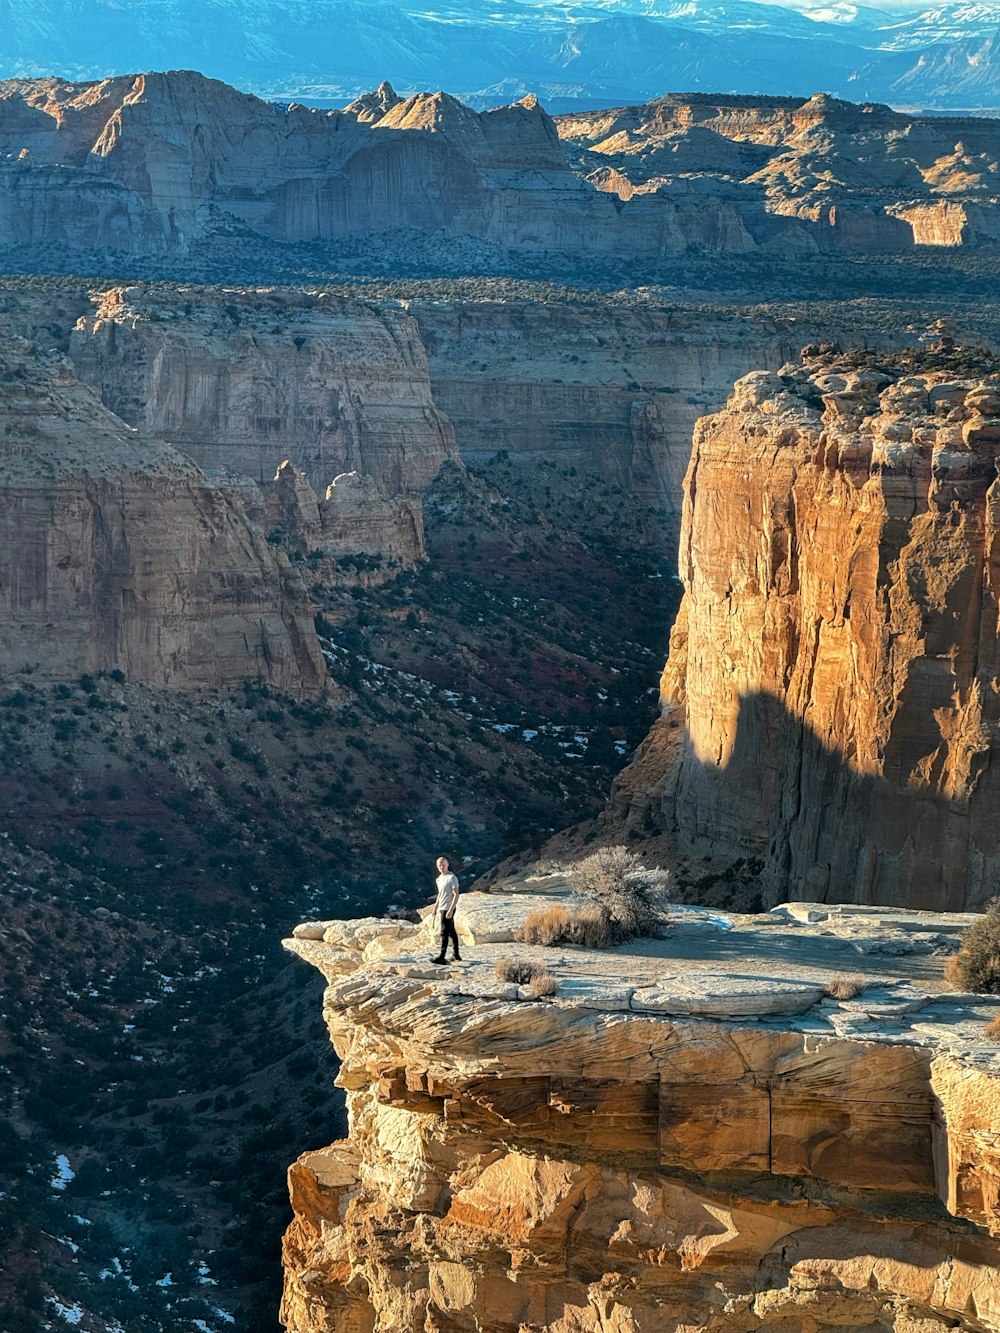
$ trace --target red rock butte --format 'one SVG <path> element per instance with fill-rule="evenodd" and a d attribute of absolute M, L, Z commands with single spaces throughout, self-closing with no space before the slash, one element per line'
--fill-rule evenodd
<path fill-rule="evenodd" d="M 613 815 L 635 833 L 663 830 L 682 854 L 760 860 L 770 901 L 794 898 L 956 910 L 980 907 L 994 895 L 1000 864 L 1000 773 L 996 761 L 1000 698 L 1000 553 L 996 459 L 1000 435 L 1000 380 L 973 375 L 840 369 L 835 362 L 750 375 L 739 381 L 725 410 L 699 421 L 686 480 L 679 567 L 685 591 L 662 681 L 663 718 L 616 795 Z"/>

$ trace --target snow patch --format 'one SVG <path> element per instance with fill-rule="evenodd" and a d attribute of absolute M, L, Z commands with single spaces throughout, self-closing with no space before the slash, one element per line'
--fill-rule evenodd
<path fill-rule="evenodd" d="M 53 1190 L 64 1191 L 68 1183 L 74 1179 L 76 1173 L 72 1170 L 68 1157 L 64 1154 L 59 1154 L 56 1158 L 56 1173 L 51 1179 L 50 1183 Z"/>

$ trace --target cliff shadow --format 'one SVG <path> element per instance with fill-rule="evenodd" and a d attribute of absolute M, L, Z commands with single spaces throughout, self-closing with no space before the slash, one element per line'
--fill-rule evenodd
<path fill-rule="evenodd" d="M 993 894 L 1000 864 L 1000 824 L 992 759 L 997 740 L 995 731 L 970 797 L 957 800 L 913 781 L 913 765 L 905 786 L 860 770 L 850 755 L 825 743 L 804 720 L 769 693 L 755 692 L 741 698 L 732 753 L 722 766 L 697 759 L 689 735 L 669 753 L 651 812 L 655 821 L 657 803 L 664 828 L 682 855 L 762 862 L 761 883 L 767 904 L 788 900 L 850 903 L 951 911 L 982 908 Z"/>

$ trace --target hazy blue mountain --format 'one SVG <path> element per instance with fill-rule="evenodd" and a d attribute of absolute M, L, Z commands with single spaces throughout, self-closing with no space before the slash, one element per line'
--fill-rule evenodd
<path fill-rule="evenodd" d="M 79 79 L 148 69 L 193 68 L 266 96 L 337 104 L 387 79 L 403 91 L 444 88 L 478 105 L 535 90 L 554 111 L 589 104 L 641 101 L 670 90 L 797 94 L 823 90 L 838 96 L 922 107 L 1000 109 L 999 4 L 952 4 L 924 10 L 857 6 L 846 0 L 812 0 L 809 12 L 748 0 L 482 0 L 422 5 L 415 0 L 127 0 L 0 0 L 0 77 L 54 75 Z"/>

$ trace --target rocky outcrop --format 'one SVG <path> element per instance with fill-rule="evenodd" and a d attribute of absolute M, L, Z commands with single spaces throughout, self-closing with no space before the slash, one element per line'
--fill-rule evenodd
<path fill-rule="evenodd" d="M 445 459 L 457 454 L 453 430 L 432 399 L 425 351 L 414 320 L 397 307 L 294 292 L 194 288 L 168 294 L 144 288 L 110 289 L 96 294 L 94 312 L 78 321 L 69 349 L 79 373 L 121 418 L 186 450 L 200 466 L 242 472 L 261 483 L 270 481 L 283 460 L 291 460 L 320 495 L 342 473 L 356 471 L 372 477 L 387 496 L 417 498 Z"/>
<path fill-rule="evenodd" d="M 243 239 L 297 244 L 376 236 L 396 244 L 400 235 L 419 235 L 431 248 L 460 238 L 471 239 L 497 262 L 497 252 L 645 262 L 693 251 L 725 254 L 904 251 L 918 245 L 975 245 L 998 237 L 997 128 L 990 119 L 907 116 L 876 104 L 858 106 L 819 95 L 809 99 L 672 96 L 644 105 L 550 119 L 534 97 L 478 113 L 444 92 L 400 97 L 386 84 L 338 112 L 264 101 L 189 71 L 109 78 L 92 84 L 21 80 L 0 83 L 0 244 L 37 247 L 68 246 L 183 257 L 209 237 L 236 248 Z"/>
<path fill-rule="evenodd" d="M 675 743 L 651 742 L 665 762 L 658 778 L 624 791 L 617 813 L 632 830 L 665 829 L 682 851 L 728 859 L 758 859 L 771 900 L 788 897 L 946 908 L 981 905 L 993 895 L 1000 861 L 1000 769 L 997 764 L 1000 684 L 996 455 L 1000 437 L 1000 381 L 952 374 L 844 369 L 835 361 L 744 378 L 723 412 L 699 421 L 686 483 L 679 569 L 686 589 L 662 683 L 663 728 L 673 728 Z"/>
<path fill-rule="evenodd" d="M 5 623 L 0 638 L 0 673 L 8 676 L 26 669 L 42 679 L 75 679 L 83 672 L 120 669 L 130 679 L 173 688 L 227 687 L 250 678 L 296 694 L 322 691 L 326 677 L 304 584 L 285 558 L 270 547 L 260 529 L 249 521 L 239 498 L 178 451 L 131 428 L 106 410 L 61 357 L 40 355 L 27 343 L 8 341 L 0 345 L 0 439 L 3 540 L 0 544 L 0 605 Z"/>
<path fill-rule="evenodd" d="M 822 1330 L 848 1326 L 902 1333 L 1000 1328 L 1000 1219 L 996 1197 L 997 1048 L 981 1036 L 995 1000 L 940 994 L 939 968 L 925 952 L 946 945 L 965 921 L 902 913 L 890 919 L 812 911 L 742 919 L 678 910 L 669 939 L 609 953 L 516 946 L 517 956 L 545 966 L 560 983 L 554 1000 L 530 1000 L 528 989 L 495 980 L 493 962 L 511 954 L 510 928 L 530 908 L 562 896 L 544 882 L 525 900 L 467 897 L 459 923 L 468 962 L 443 971 L 427 965 L 427 941 L 416 926 L 374 920 L 307 924 L 286 944 L 328 978 L 323 1010 L 339 1055 L 349 1117 L 348 1139 L 302 1156 L 288 1174 L 295 1217 L 285 1237 L 283 1321 L 291 1333 L 319 1330 L 598 1333 L 671 1333 L 675 1330 Z M 822 999 L 832 971 L 853 957 L 862 993 L 849 1001 Z"/>
<path fill-rule="evenodd" d="M 725 250 L 756 249 L 792 254 L 831 250 L 861 253 L 900 252 L 916 246 L 966 246 L 995 239 L 1000 211 L 996 175 L 1000 143 L 995 125 L 986 120 L 911 116 L 880 104 L 857 105 L 819 94 L 809 99 L 672 95 L 644 105 L 557 117 L 559 133 L 598 188 L 614 192 L 624 202 L 623 219 L 634 210 L 648 210 L 654 199 L 678 209 L 678 225 L 686 244 Z M 684 199 L 694 193 L 705 197 L 700 214 Z"/>
<path fill-rule="evenodd" d="M 478 114 L 443 92 L 398 99 L 390 88 L 340 112 L 266 102 L 188 71 L 121 77 L 84 87 L 55 80 L 15 81 L 0 86 L 0 143 L 6 244 L 64 242 L 136 250 L 183 252 L 201 237 L 236 227 L 279 242 L 323 241 L 354 234 L 410 229 L 474 236 L 505 247 L 537 251 L 612 244 L 616 215 L 613 203 L 574 175 L 564 157 L 553 123 L 533 98 Z M 114 225 L 98 241 L 93 196 L 103 198 Z M 61 215 L 49 194 L 58 185 L 64 205 Z"/>
<path fill-rule="evenodd" d="M 354 581 L 358 555 L 390 573 L 415 566 L 425 555 L 422 511 L 419 502 L 386 496 L 374 478 L 353 471 L 334 478 L 320 502 L 302 473 L 286 459 L 264 491 L 263 520 L 270 536 L 300 557 L 308 559 L 312 570 L 334 580 L 341 566 L 347 566 Z"/>

